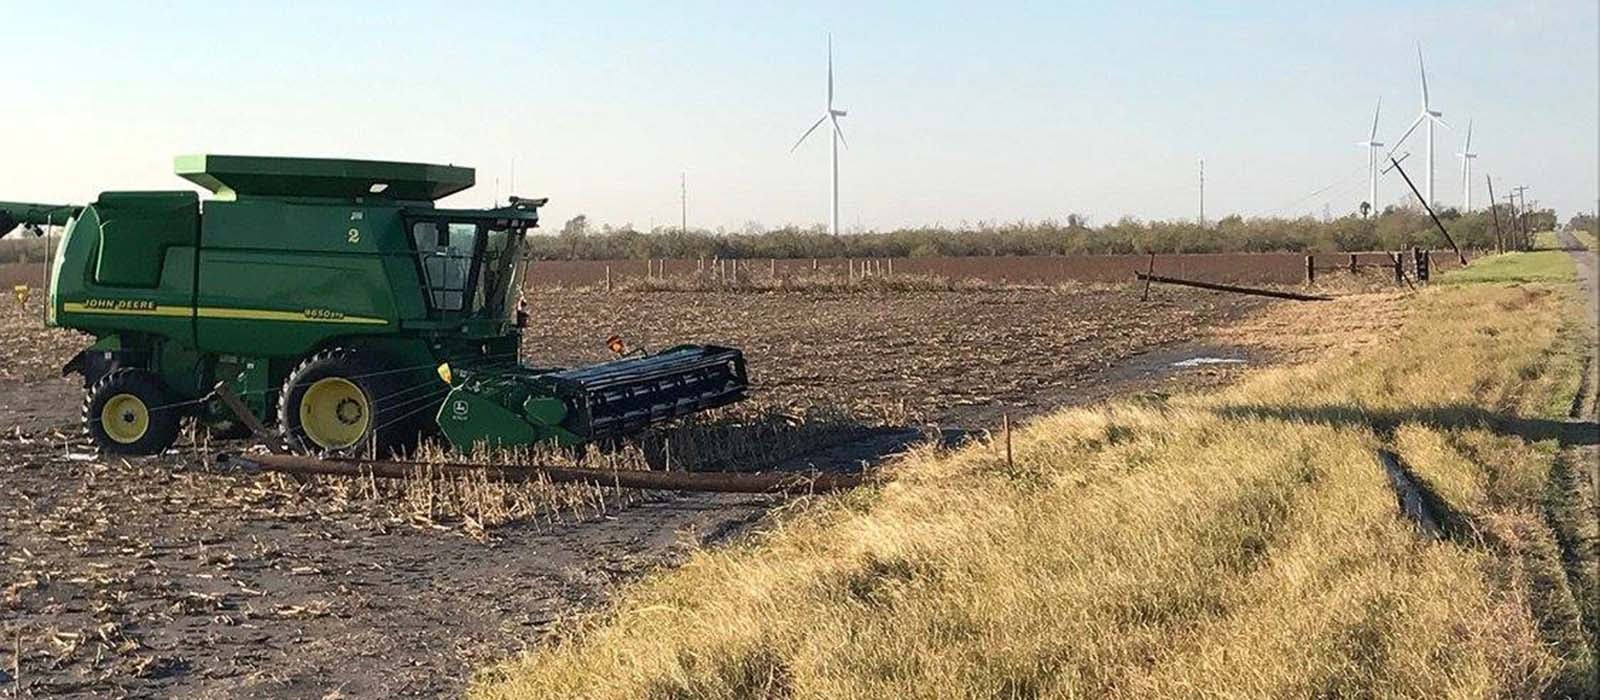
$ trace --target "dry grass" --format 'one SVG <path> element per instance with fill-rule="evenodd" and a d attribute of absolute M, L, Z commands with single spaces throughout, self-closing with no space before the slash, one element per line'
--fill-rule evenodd
<path fill-rule="evenodd" d="M 1572 636 L 1575 615 L 1557 534 L 1568 526 L 1543 514 L 1544 485 L 1558 434 L 1548 411 L 1577 389 L 1568 338 L 1559 331 L 1572 299 L 1556 286 L 1459 285 L 1424 292 L 1405 330 L 1366 329 L 1392 337 L 1297 369 L 1265 371 L 1217 395 L 1115 404 L 1057 413 L 1017 430 L 1014 463 L 993 443 L 945 454 L 927 448 L 895 465 L 891 483 L 791 511 L 768 532 L 734 547 L 699 553 L 681 569 L 646 580 L 560 642 L 484 672 L 472 691 L 476 697 L 842 698 L 849 697 L 1526 697 L 1593 694 L 1593 653 Z M 1428 538 L 1401 516 L 1372 451 L 1382 445 L 1398 452 L 1446 524 L 1444 539 Z M 1565 258 L 1533 261 L 1559 269 Z"/>
<path fill-rule="evenodd" d="M 1393 332 L 1409 323 L 1415 308 L 1408 303 L 1410 293 L 1387 290 L 1383 292 L 1335 297 L 1332 301 L 1312 303 L 1275 304 L 1215 331 L 1213 335 L 1225 343 L 1263 349 L 1282 359 L 1304 361 L 1325 355 L 1341 355 L 1375 350 L 1392 341 Z"/>

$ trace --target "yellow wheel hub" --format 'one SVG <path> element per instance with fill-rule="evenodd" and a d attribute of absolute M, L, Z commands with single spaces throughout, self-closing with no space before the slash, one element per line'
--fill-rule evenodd
<path fill-rule="evenodd" d="M 307 438 L 324 449 L 340 449 L 356 444 L 368 430 L 371 414 L 369 401 L 363 391 L 351 381 L 338 377 L 328 377 L 314 381 L 303 395 L 299 405 L 300 424 Z"/>
<path fill-rule="evenodd" d="M 103 404 L 100 414 L 101 426 L 108 437 L 121 444 L 130 444 L 136 442 L 147 433 L 150 419 L 148 407 L 140 398 L 131 394 L 116 394 Z"/>

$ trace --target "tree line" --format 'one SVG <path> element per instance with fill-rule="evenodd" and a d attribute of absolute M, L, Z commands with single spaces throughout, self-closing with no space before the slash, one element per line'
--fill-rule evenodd
<path fill-rule="evenodd" d="M 922 257 L 1243 252 L 1320 252 L 1394 250 L 1415 246 L 1438 249 L 1447 245 L 1423 209 L 1412 207 L 1391 207 L 1374 217 L 1353 215 L 1335 219 L 1229 216 L 1203 225 L 1187 220 L 1145 221 L 1129 217 L 1094 227 L 1079 216 L 1069 216 L 1066 221 L 1046 220 L 980 224 L 956 227 L 930 226 L 832 236 L 820 225 L 804 228 L 790 226 L 769 230 L 750 223 L 740 233 L 660 227 L 646 233 L 629 226 L 592 226 L 583 214 L 567 221 L 559 231 L 528 238 L 527 254 L 539 259 L 752 258 Z M 1496 209 L 1462 213 L 1450 208 L 1440 212 L 1440 219 L 1461 246 L 1480 250 L 1496 248 L 1495 214 L 1504 233 L 1516 227 L 1509 208 L 1502 204 Z M 19 230 L 0 240 L 0 262 L 31 262 L 44 260 L 45 243 Z M 1528 230 L 1550 230 L 1558 226 L 1555 210 L 1527 211 Z M 1594 217 L 1579 213 L 1567 225 L 1578 230 L 1593 230 Z"/>
<path fill-rule="evenodd" d="M 1075 215 L 1064 221 L 1053 220 L 988 223 L 958 227 L 930 226 L 831 236 L 823 226 L 763 229 L 753 223 L 740 233 L 658 227 L 646 233 L 629 226 L 593 226 L 583 214 L 567 221 L 557 233 L 529 237 L 528 253 L 538 259 L 769 258 L 906 257 L 1170 253 L 1370 251 L 1446 247 L 1446 242 L 1425 211 L 1414 207 L 1391 207 L 1372 217 L 1354 215 L 1333 219 L 1229 216 L 1204 225 L 1188 220 L 1145 221 L 1129 217 L 1094 227 Z M 1439 212 L 1440 221 L 1463 248 L 1486 250 L 1497 248 L 1495 216 L 1506 235 L 1517 225 L 1505 204 L 1496 209 L 1463 213 L 1451 208 Z M 1558 224 L 1554 210 L 1527 212 L 1526 225 L 1530 231 L 1553 229 Z"/>

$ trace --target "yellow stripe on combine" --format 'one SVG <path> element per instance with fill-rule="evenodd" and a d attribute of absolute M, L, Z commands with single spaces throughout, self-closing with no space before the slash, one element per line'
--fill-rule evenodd
<path fill-rule="evenodd" d="M 387 323 L 386 319 L 338 314 L 324 317 L 309 315 L 305 312 L 298 312 L 210 307 L 197 307 L 197 315 L 202 318 L 242 320 L 269 320 L 278 321 L 380 325 Z"/>
<path fill-rule="evenodd" d="M 326 316 L 314 315 L 304 311 L 299 312 L 217 307 L 202 307 L 155 305 L 145 308 L 120 308 L 88 305 L 81 302 L 63 302 L 63 312 L 71 313 L 168 317 L 187 317 L 194 315 L 201 318 L 235 320 L 258 320 L 313 323 L 335 323 L 369 325 L 386 325 L 388 321 L 381 318 L 345 315 L 334 313 Z"/>

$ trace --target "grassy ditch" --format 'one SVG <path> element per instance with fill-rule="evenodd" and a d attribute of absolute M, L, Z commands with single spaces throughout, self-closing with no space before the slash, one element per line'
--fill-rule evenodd
<path fill-rule="evenodd" d="M 1232 388 L 1204 396 L 1130 400 L 1047 416 L 1015 431 L 1012 462 L 999 444 L 978 444 L 948 453 L 928 448 L 899 462 L 887 484 L 789 510 L 767 532 L 736 545 L 697 553 L 686 565 L 635 584 L 609 609 L 575 625 L 564 638 L 480 673 L 474 697 L 822 698 L 1316 696 L 1488 697 L 1591 696 L 1596 665 L 1580 612 L 1593 589 L 1593 537 L 1579 524 L 1595 504 L 1551 496 L 1556 453 L 1575 437 L 1563 418 L 1579 385 L 1581 340 L 1569 259 L 1554 251 L 1489 259 L 1417 296 L 1413 322 L 1382 343 L 1300 367 L 1258 372 Z M 1441 537 L 1429 537 L 1398 513 L 1396 497 L 1374 456 L 1377 449 L 1393 450 L 1441 524 Z"/>

